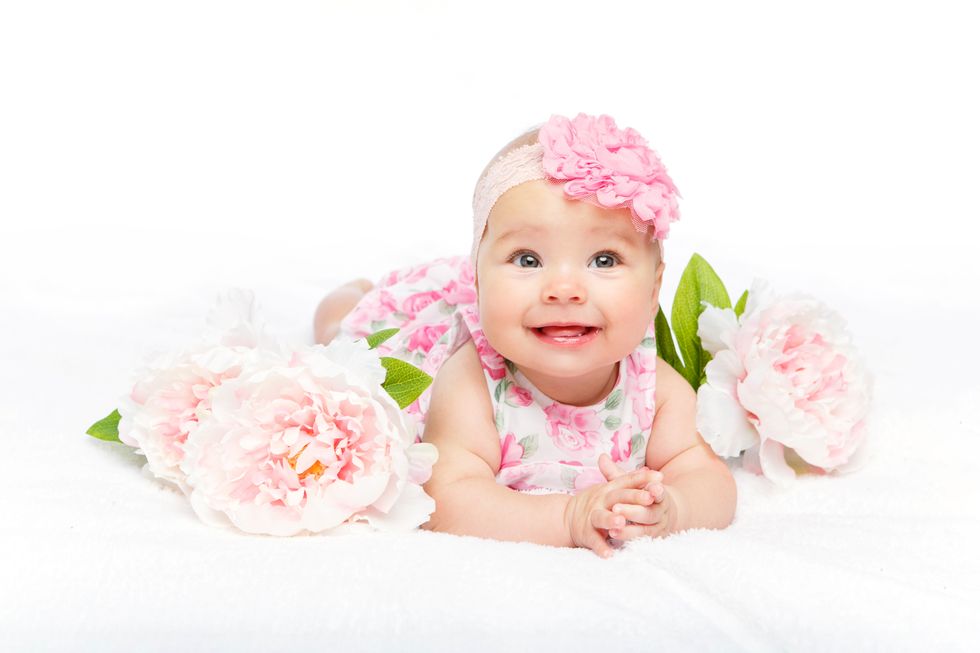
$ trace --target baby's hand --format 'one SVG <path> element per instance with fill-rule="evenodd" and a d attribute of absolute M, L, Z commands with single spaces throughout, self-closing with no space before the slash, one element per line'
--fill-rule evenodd
<path fill-rule="evenodd" d="M 660 473 L 645 469 L 621 474 L 614 480 L 592 486 L 574 495 L 566 506 L 564 515 L 565 525 L 570 535 L 573 545 L 592 549 L 598 555 L 607 559 L 614 552 L 607 540 L 607 530 L 626 527 L 626 517 L 614 514 L 611 509 L 615 504 L 639 503 L 644 501 L 644 494 L 647 502 L 652 502 L 652 498 L 640 488 L 655 482 Z"/>
<path fill-rule="evenodd" d="M 643 536 L 661 537 L 669 533 L 676 518 L 676 505 L 668 489 L 662 482 L 663 477 L 660 472 L 653 472 L 658 477 L 643 488 L 645 492 L 639 496 L 641 501 L 615 503 L 612 507 L 613 514 L 623 516 L 627 521 L 625 526 L 609 528 L 609 536 L 614 539 L 624 541 Z M 599 468 L 609 482 L 629 473 L 618 467 L 607 454 L 601 454 L 599 460 Z M 641 470 L 649 470 L 644 466 Z"/>

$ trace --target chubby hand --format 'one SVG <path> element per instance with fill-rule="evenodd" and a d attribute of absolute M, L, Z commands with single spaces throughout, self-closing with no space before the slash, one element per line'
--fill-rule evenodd
<path fill-rule="evenodd" d="M 614 514 L 610 509 L 615 505 L 642 500 L 640 495 L 647 495 L 648 500 L 652 503 L 652 497 L 642 489 L 656 482 L 661 476 L 659 472 L 644 469 L 620 473 L 616 479 L 593 485 L 572 496 L 566 505 L 564 515 L 564 522 L 573 546 L 579 546 L 592 549 L 597 555 L 608 559 L 614 552 L 607 539 L 609 529 L 626 527 L 627 517 Z"/>
<path fill-rule="evenodd" d="M 640 494 L 638 503 L 619 502 L 612 506 L 612 513 L 625 516 L 626 526 L 608 529 L 610 538 L 623 541 L 645 536 L 662 537 L 670 533 L 677 520 L 677 507 L 669 487 L 662 483 L 662 473 L 657 480 L 644 486 L 645 493 Z M 607 454 L 603 453 L 599 458 L 599 468 L 607 480 L 611 481 L 629 473 L 617 466 Z M 644 466 L 643 470 L 649 469 Z"/>

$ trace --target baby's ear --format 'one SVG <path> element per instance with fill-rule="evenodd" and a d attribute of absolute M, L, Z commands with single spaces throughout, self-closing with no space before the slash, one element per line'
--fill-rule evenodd
<path fill-rule="evenodd" d="M 657 269 L 655 277 L 655 283 L 651 299 L 652 303 L 652 313 L 654 318 L 659 308 L 659 295 L 662 284 L 662 279 L 665 266 L 663 262 L 661 262 Z"/>

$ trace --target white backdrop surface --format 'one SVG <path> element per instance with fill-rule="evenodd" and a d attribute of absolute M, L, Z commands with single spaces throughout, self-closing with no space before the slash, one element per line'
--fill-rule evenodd
<path fill-rule="evenodd" d="M 0 387 L 3 509 L 0 526 L 0 628 L 12 650 L 280 650 L 316 646 L 357 650 L 584 650 L 602 646 L 631 650 L 975 650 L 980 643 L 979 483 L 980 388 L 976 342 L 978 179 L 977 25 L 963 3 L 585 3 L 406 3 L 98 2 L 13 2 L 0 5 Z M 552 114 L 608 113 L 647 136 L 682 191 L 681 216 L 667 241 L 662 306 L 669 307 L 682 269 L 694 251 L 708 259 L 736 297 L 760 275 L 781 291 L 812 293 L 843 314 L 876 379 L 872 461 L 850 477 L 806 478 L 784 493 L 740 471 L 737 521 L 729 528 L 631 543 L 608 562 L 590 553 L 429 533 L 288 539 L 254 537 L 209 528 L 197 520 L 182 497 L 143 478 L 137 455 L 83 435 L 87 425 L 112 410 L 146 353 L 178 347 L 197 335 L 216 292 L 232 286 L 253 288 L 269 325 L 287 337 L 310 342 L 312 311 L 326 290 L 355 276 L 376 279 L 391 268 L 469 251 L 471 187 L 488 159 L 510 138 Z"/>

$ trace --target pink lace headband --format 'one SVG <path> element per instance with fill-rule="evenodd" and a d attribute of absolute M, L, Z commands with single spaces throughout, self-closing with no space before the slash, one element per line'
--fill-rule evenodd
<path fill-rule="evenodd" d="M 490 211 L 501 195 L 518 184 L 537 179 L 550 179 L 566 182 L 563 187 L 567 197 L 588 201 L 604 208 L 630 207 L 633 226 L 643 234 L 651 228 L 663 258 L 662 240 L 668 236 L 670 223 L 679 219 L 677 200 L 681 196 L 656 153 L 648 147 L 645 139 L 632 129 L 619 130 L 611 117 L 604 115 L 595 117 L 580 113 L 572 120 L 555 114 L 539 128 L 538 142 L 518 147 L 495 160 L 476 186 L 473 199 L 474 220 L 471 261 L 475 267 L 477 254 Z"/>

